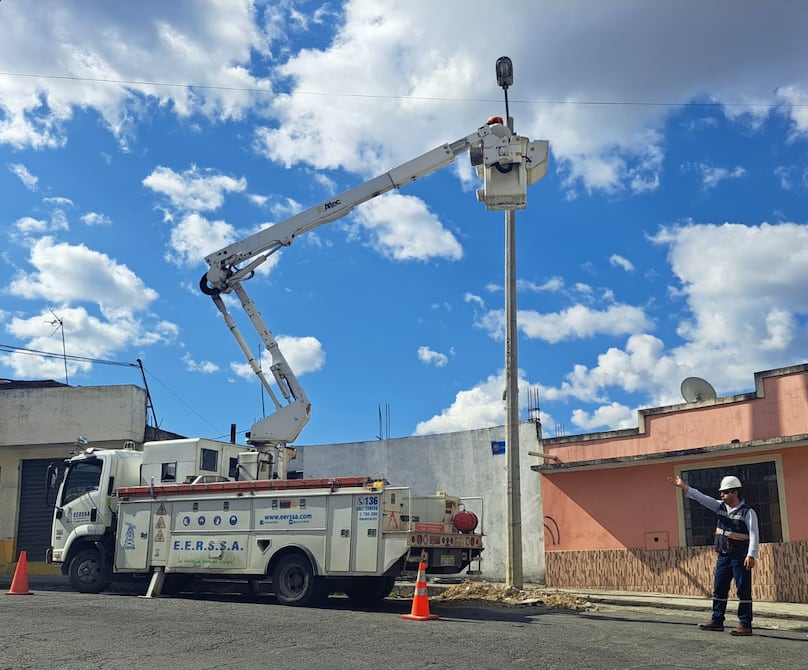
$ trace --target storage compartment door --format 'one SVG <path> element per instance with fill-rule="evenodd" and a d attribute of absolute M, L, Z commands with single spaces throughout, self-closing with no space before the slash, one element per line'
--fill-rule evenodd
<path fill-rule="evenodd" d="M 147 556 L 149 555 L 151 535 L 151 503 L 145 502 L 143 503 L 131 503 L 120 506 L 116 548 L 115 555 L 115 571 L 139 571 L 147 569 Z"/>
<path fill-rule="evenodd" d="M 356 572 L 376 573 L 378 564 L 378 551 L 380 538 L 381 498 L 380 493 L 354 495 L 355 518 L 355 535 L 354 568 Z"/>
<path fill-rule="evenodd" d="M 353 496 L 347 495 L 331 495 L 329 500 L 328 523 L 327 568 L 329 573 L 349 572 L 350 568 L 352 529 Z"/>

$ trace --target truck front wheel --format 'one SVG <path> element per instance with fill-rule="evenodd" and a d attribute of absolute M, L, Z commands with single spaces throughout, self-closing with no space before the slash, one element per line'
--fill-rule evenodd
<path fill-rule="evenodd" d="M 103 566 L 99 552 L 95 549 L 84 549 L 74 556 L 70 563 L 69 570 L 69 579 L 72 589 L 82 593 L 99 593 L 108 587 L 111 580 L 107 570 Z"/>
<path fill-rule="evenodd" d="M 311 604 L 320 598 L 322 591 L 308 559 L 301 554 L 290 554 L 280 559 L 272 573 L 272 589 L 279 602 L 284 605 L 303 606 Z"/>

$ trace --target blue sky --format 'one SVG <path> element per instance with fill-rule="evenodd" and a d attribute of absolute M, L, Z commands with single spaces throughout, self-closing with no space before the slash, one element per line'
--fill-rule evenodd
<path fill-rule="evenodd" d="M 528 209 L 517 213 L 518 343 L 523 418 L 528 386 L 539 389 L 545 434 L 571 434 L 637 426 L 636 409 L 681 402 L 680 383 L 686 376 L 703 376 L 722 395 L 751 391 L 754 372 L 806 362 L 808 262 L 808 73 L 808 5 L 782 0 L 767 3 L 513 0 L 492 11 L 490 3 L 357 0 L 343 3 L 186 0 L 128 3 L 1 0 L 0 5 L 0 291 L 0 378 L 65 380 L 61 319 L 70 385 L 142 384 L 135 360 L 142 359 L 160 426 L 189 436 L 226 437 L 233 422 L 241 435 L 271 407 L 214 306 L 197 288 L 206 255 L 446 142 L 462 138 L 505 109 L 493 69 L 498 56 L 512 57 L 515 73 L 510 107 L 518 133 L 550 141 L 550 169 L 528 192 Z M 312 401 L 312 419 L 297 442 L 315 444 L 373 439 L 379 435 L 379 407 L 389 407 L 391 437 L 503 425 L 504 216 L 476 202 L 477 179 L 463 155 L 454 164 L 302 237 L 271 259 L 247 286 Z M 259 337 L 245 325 L 244 332 L 256 350 Z"/>

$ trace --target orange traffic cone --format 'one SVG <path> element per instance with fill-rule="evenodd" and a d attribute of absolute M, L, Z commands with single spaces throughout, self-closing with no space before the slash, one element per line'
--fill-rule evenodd
<path fill-rule="evenodd" d="M 426 564 L 422 561 L 419 565 L 416 581 L 412 606 L 410 614 L 401 615 L 401 618 L 422 621 L 439 619 L 438 615 L 430 614 L 429 605 L 428 591 L 425 574 L 426 568 Z"/>
<path fill-rule="evenodd" d="M 5 595 L 30 595 L 27 568 L 27 555 L 26 551 L 22 551 L 19 558 L 12 581 L 11 588 Z"/>

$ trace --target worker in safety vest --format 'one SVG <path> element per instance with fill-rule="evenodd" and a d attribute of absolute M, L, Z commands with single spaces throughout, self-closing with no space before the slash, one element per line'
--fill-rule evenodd
<path fill-rule="evenodd" d="M 756 512 L 748 507 L 740 495 L 742 484 L 736 476 L 727 476 L 722 479 L 719 489 L 721 499 L 714 499 L 687 485 L 680 476 L 668 477 L 674 485 L 683 490 L 686 496 L 717 513 L 717 526 L 715 532 L 715 547 L 717 558 L 714 576 L 713 609 L 710 622 L 699 625 L 702 630 L 723 631 L 728 596 L 731 583 L 734 579 L 739 600 L 738 613 L 739 625 L 731 631 L 732 636 L 752 636 L 752 571 L 757 560 L 759 543 L 759 530 Z"/>

